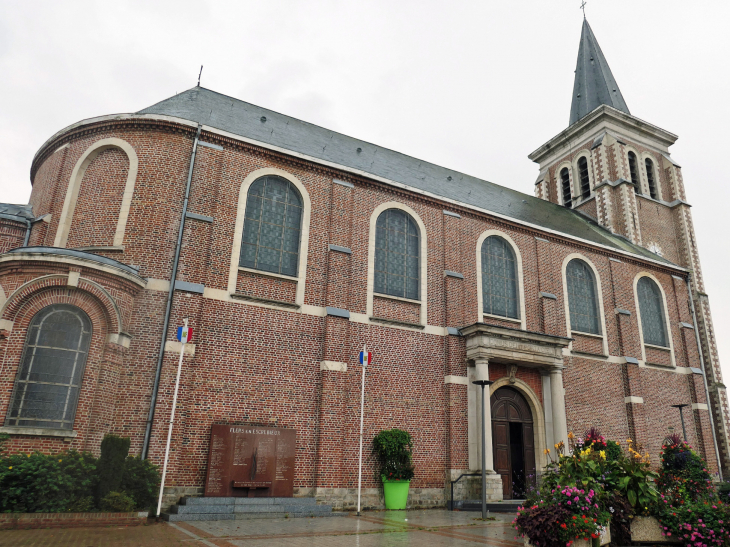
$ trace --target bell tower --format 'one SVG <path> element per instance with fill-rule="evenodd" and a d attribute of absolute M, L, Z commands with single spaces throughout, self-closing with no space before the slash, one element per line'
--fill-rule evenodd
<path fill-rule="evenodd" d="M 539 174 L 535 183 L 535 195 L 589 217 L 616 235 L 689 270 L 692 297 L 698 324 L 694 326 L 699 334 L 716 435 L 724 474 L 730 474 L 730 447 L 727 440 L 730 421 L 727 396 L 722 379 L 708 297 L 705 291 L 690 206 L 686 199 L 681 167 L 670 155 L 669 148 L 677 140 L 677 136 L 632 115 L 588 22 L 585 18 L 582 27 L 568 127 L 527 156 L 539 165 Z"/>

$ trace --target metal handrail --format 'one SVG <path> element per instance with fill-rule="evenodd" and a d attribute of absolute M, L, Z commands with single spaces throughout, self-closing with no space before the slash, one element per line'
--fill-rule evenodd
<path fill-rule="evenodd" d="M 460 481 L 463 477 L 476 476 L 481 476 L 481 473 L 466 473 L 460 475 L 457 479 L 450 481 L 451 485 L 450 486 L 451 491 L 450 506 L 450 510 L 453 511 L 454 509 L 454 484 Z"/>

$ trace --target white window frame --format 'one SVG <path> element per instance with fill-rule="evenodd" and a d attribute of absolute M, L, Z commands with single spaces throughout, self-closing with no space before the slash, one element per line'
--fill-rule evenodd
<path fill-rule="evenodd" d="M 648 277 L 656 283 L 661 293 L 666 333 L 669 345 L 668 347 L 655 346 L 650 344 L 649 346 L 653 348 L 655 347 L 665 351 L 669 349 L 671 366 L 676 368 L 676 364 L 672 332 L 666 295 L 662 283 L 652 274 L 648 272 L 640 272 L 635 276 L 633 284 L 635 307 L 642 353 L 642 361 L 646 364 L 646 345 L 644 341 L 643 330 L 643 325 L 641 315 L 640 305 L 638 297 L 638 282 L 643 277 Z"/>

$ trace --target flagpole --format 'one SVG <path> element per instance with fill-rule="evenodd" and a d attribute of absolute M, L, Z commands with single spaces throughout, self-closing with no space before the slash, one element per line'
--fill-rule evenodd
<path fill-rule="evenodd" d="M 181 338 L 181 347 L 178 366 L 170 419 L 163 466 L 156 516 L 159 518 L 160 514 L 168 461 L 175 413 L 180 379 L 185 347 L 187 340 L 187 331 Z M 187 330 L 188 320 L 186 317 L 184 320 L 185 331 Z"/>
<path fill-rule="evenodd" d="M 360 426 L 359 451 L 359 461 L 358 484 L 357 516 L 360 516 L 361 506 L 361 490 L 362 468 L 362 458 L 363 436 L 364 408 L 364 399 L 365 377 L 366 364 L 368 359 L 366 345 L 364 345 L 362 355 L 362 376 L 361 399 Z"/>

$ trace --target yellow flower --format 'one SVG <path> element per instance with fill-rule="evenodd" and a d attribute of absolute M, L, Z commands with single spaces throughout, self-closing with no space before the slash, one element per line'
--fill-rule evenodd
<path fill-rule="evenodd" d="M 574 434 L 571 432 L 568 433 L 568 438 L 571 439 L 575 438 L 574 437 Z"/>
<path fill-rule="evenodd" d="M 11 466 L 7 468 L 10 470 L 12 470 L 13 467 Z"/>
<path fill-rule="evenodd" d="M 31 456 L 30 452 L 27 456 L 28 456 L 29 459 Z"/>
<path fill-rule="evenodd" d="M 59 461 L 60 464 L 62 461 L 62 459 L 57 460 Z"/>
<path fill-rule="evenodd" d="M 605 450 L 604 452 L 603 450 L 599 452 L 600 457 L 605 460 L 606 458 Z"/>
<path fill-rule="evenodd" d="M 553 446 L 557 449 L 558 449 L 558 445 L 557 443 Z"/>
<path fill-rule="evenodd" d="M 632 441 L 631 439 L 627 439 L 626 441 L 629 445 L 630 443 L 631 445 Z"/>

